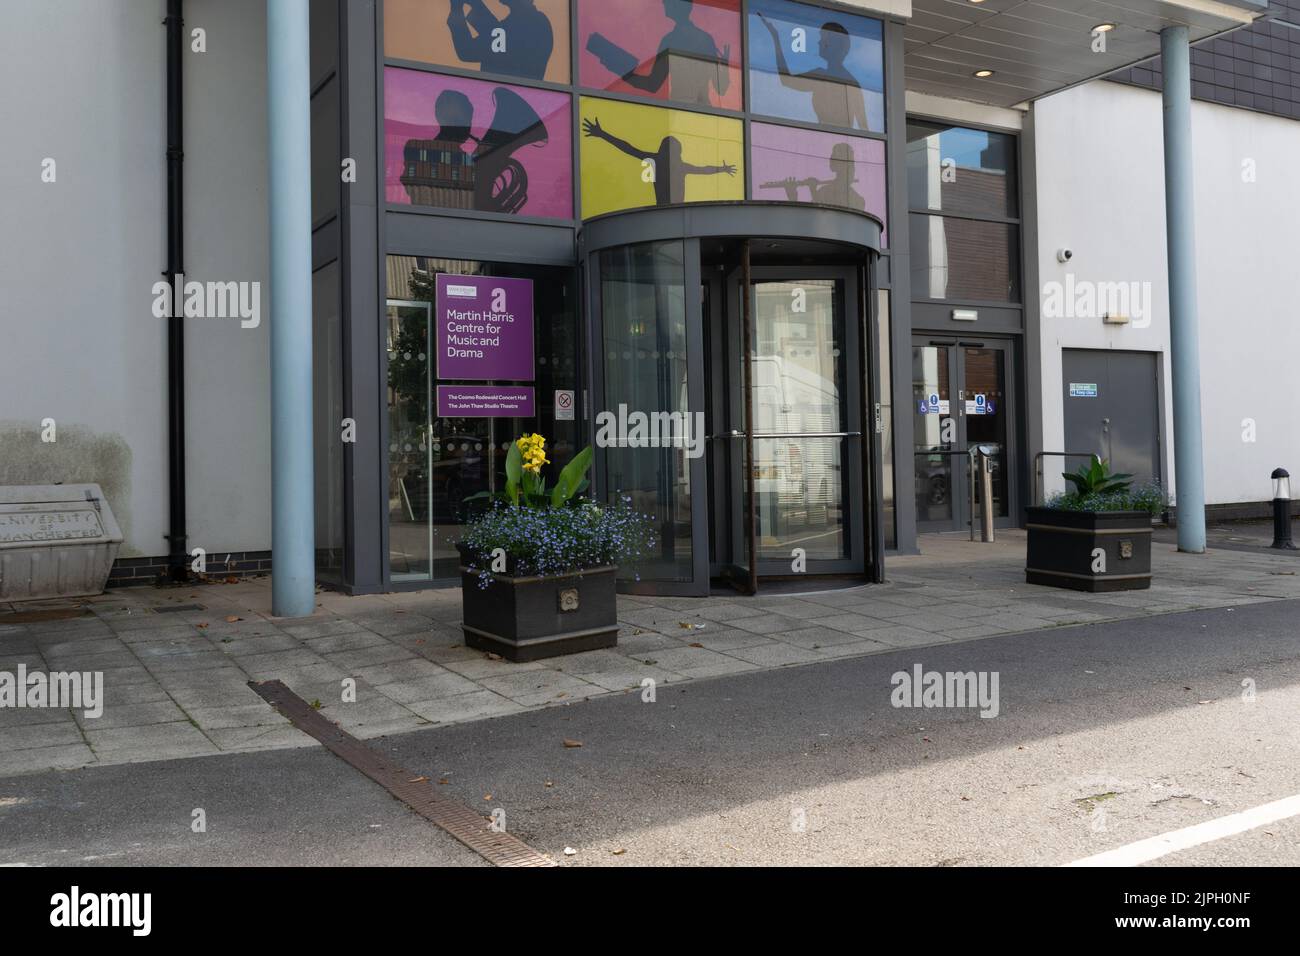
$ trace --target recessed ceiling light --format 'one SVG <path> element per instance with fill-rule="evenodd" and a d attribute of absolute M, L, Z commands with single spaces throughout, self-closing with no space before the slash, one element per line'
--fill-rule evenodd
<path fill-rule="evenodd" d="M 1104 33 L 1112 31 L 1116 28 L 1116 24 L 1112 23 L 1102 23 L 1093 27 L 1092 33 Z"/>
<path fill-rule="evenodd" d="M 987 78 L 994 75 L 994 70 L 982 69 L 974 72 L 974 76 L 977 78 Z"/>

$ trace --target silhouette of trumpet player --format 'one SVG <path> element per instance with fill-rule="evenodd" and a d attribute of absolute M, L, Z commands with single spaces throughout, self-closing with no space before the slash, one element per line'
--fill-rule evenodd
<path fill-rule="evenodd" d="M 685 202 L 686 176 L 722 174 L 734 177 L 737 168 L 731 163 L 707 166 L 694 165 L 684 161 L 682 144 L 675 136 L 667 136 L 662 139 L 656 151 L 643 150 L 611 134 L 601 127 L 598 118 L 583 119 L 583 132 L 586 137 L 601 139 L 627 155 L 641 161 L 650 160 L 654 163 L 654 190 L 656 206 Z"/>
<path fill-rule="evenodd" d="M 553 50 L 554 38 L 551 24 L 546 15 L 536 8 L 534 0 L 500 0 L 509 12 L 499 21 L 481 0 L 450 0 L 447 22 L 456 54 L 463 61 L 478 64 L 481 69 L 513 76 L 543 80 Z"/>
<path fill-rule="evenodd" d="M 851 146 L 847 143 L 836 143 L 833 148 L 829 162 L 832 179 L 821 180 L 814 177 L 798 180 L 792 177 L 777 181 L 762 183 L 760 189 L 784 189 L 789 200 L 793 202 L 800 201 L 799 188 L 808 188 L 810 202 L 849 208 L 859 211 L 866 211 L 866 199 L 854 189 L 856 162 Z"/>
<path fill-rule="evenodd" d="M 653 64 L 647 74 L 637 73 L 638 58 L 598 33 L 591 33 L 586 48 L 610 71 L 634 88 L 656 94 L 668 81 L 670 97 L 676 100 L 704 105 L 711 105 L 710 88 L 716 90 L 719 100 L 727 93 L 730 81 L 730 46 L 726 45 L 719 51 L 711 35 L 691 22 L 692 0 L 663 0 L 665 15 L 674 25 L 660 42 Z"/>

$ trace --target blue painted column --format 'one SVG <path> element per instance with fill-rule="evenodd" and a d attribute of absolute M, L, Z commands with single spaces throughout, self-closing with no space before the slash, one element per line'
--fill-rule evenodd
<path fill-rule="evenodd" d="M 1160 32 L 1163 63 L 1163 120 L 1173 409 L 1178 550 L 1202 554 L 1205 549 L 1205 497 L 1200 382 L 1200 362 L 1197 297 L 1189 36 L 1187 27 L 1169 27 Z"/>
<path fill-rule="evenodd" d="M 272 416 L 272 611 L 275 616 L 303 617 L 314 612 L 315 600 L 312 402 L 312 354 L 309 33 L 308 0 L 267 0 L 270 264 L 271 408 Z"/>

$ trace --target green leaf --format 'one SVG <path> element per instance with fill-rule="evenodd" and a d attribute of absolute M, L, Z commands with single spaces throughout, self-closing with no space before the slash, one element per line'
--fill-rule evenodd
<path fill-rule="evenodd" d="M 590 445 L 581 451 L 567 464 L 558 477 L 551 499 L 552 506 L 559 507 L 567 501 L 580 490 L 580 486 L 584 484 L 586 472 L 590 469 L 593 458 L 593 451 Z"/>
<path fill-rule="evenodd" d="M 508 480 L 518 485 L 521 481 L 523 473 L 523 467 L 522 454 L 516 441 L 511 443 L 505 462 L 505 472 Z"/>

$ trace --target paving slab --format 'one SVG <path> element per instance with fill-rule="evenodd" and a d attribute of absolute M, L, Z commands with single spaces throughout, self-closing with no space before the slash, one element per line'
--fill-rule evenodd
<path fill-rule="evenodd" d="M 133 588 L 82 601 L 87 617 L 0 626 L 0 671 L 17 667 L 103 671 L 106 713 L 96 721 L 61 710 L 0 709 L 0 772 L 15 773 L 207 753 L 298 746 L 305 740 L 248 687 L 249 680 L 281 680 L 359 737 L 375 737 L 429 725 L 480 720 L 533 708 L 578 705 L 585 699 L 638 691 L 644 678 L 675 683 L 1034 631 L 1047 640 L 1078 623 L 1145 619 L 1190 608 L 1229 608 L 1300 597 L 1300 564 L 1293 555 L 1238 549 L 1189 556 L 1162 545 L 1153 552 L 1154 584 L 1150 591 L 1093 594 L 1027 585 L 1024 580 L 1024 533 L 1001 531 L 991 546 L 954 535 L 923 536 L 920 555 L 888 557 L 886 584 L 745 597 L 729 590 L 707 598 L 619 596 L 619 643 L 615 648 L 519 665 L 463 646 L 458 589 L 352 597 L 322 592 L 315 614 L 294 620 L 271 618 L 269 579 L 197 586 L 188 591 Z M 357 703 L 342 702 L 343 680 L 355 680 Z M 199 608 L 160 614 L 159 609 L 182 602 Z"/>

